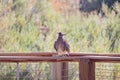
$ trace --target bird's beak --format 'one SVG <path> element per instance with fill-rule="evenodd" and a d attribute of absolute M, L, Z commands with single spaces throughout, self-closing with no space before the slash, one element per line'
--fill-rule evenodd
<path fill-rule="evenodd" d="M 65 35 L 67 34 L 63 34 L 63 36 Z"/>

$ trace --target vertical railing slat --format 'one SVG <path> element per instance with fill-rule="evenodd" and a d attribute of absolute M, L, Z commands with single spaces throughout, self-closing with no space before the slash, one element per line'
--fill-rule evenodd
<path fill-rule="evenodd" d="M 80 60 L 79 65 L 79 79 L 82 80 L 95 80 L 95 62 L 94 62 L 90 60 L 84 59 L 85 60 Z"/>
<path fill-rule="evenodd" d="M 17 63 L 16 70 L 16 76 L 17 80 L 20 80 L 20 72 L 19 74 L 20 70 L 20 66 L 18 61 Z"/>
<path fill-rule="evenodd" d="M 53 77 L 52 75 L 52 80 L 68 80 L 68 62 L 55 62 L 54 64 L 53 62 L 52 69 L 52 73 Z"/>

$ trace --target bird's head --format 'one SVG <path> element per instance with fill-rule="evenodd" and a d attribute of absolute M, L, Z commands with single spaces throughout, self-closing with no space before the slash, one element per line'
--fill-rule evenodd
<path fill-rule="evenodd" d="M 58 34 L 58 37 L 62 37 L 66 34 L 62 34 L 60 31 Z"/>

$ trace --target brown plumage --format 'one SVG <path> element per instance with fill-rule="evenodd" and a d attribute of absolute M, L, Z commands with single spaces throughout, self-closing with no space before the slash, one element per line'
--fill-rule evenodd
<path fill-rule="evenodd" d="M 58 33 L 58 37 L 56 42 L 55 40 L 54 47 L 56 51 L 57 51 L 58 55 L 69 55 L 70 52 L 69 45 L 63 38 L 64 33 L 63 35 L 60 31 L 60 33 Z"/>
<path fill-rule="evenodd" d="M 48 25 L 42 24 L 41 29 L 40 27 L 41 32 L 44 37 L 43 39 L 45 42 L 48 32 L 49 34 L 49 28 L 46 26 Z"/>

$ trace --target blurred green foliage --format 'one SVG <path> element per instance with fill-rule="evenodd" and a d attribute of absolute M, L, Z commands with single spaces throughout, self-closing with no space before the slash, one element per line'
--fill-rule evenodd
<path fill-rule="evenodd" d="M 1 52 L 37 52 L 50 51 L 50 52 L 54 51 L 54 48 L 49 46 L 53 46 L 54 41 L 55 41 L 57 36 L 57 32 L 62 32 L 66 34 L 65 38 L 69 43 L 71 52 L 93 52 L 97 53 L 101 52 L 106 53 L 119 53 L 120 51 L 119 40 L 120 36 L 120 27 L 119 29 L 120 23 L 119 25 L 120 19 L 120 13 L 119 13 L 115 15 L 114 13 L 115 12 L 108 9 L 107 6 L 103 5 L 104 6 L 103 10 L 106 14 L 106 17 L 99 17 L 101 16 L 95 14 L 91 14 L 87 17 L 85 16 L 81 13 L 74 15 L 71 14 L 69 17 L 63 16 L 60 12 L 56 12 L 54 8 L 52 6 L 49 0 L 41 0 L 43 1 L 38 0 L 34 1 L 31 5 L 30 1 L 22 0 L 15 0 L 14 2 L 10 3 L 4 3 L 6 2 L 1 0 L 0 8 L 2 16 L 0 16 L 1 20 L 0 21 L 0 34 L 1 32 L 0 39 L 0 46 Z M 46 39 L 44 42 L 43 37 L 44 37 L 40 29 L 42 24 L 46 24 L 50 30 L 48 35 L 48 32 L 47 34 Z M 117 10 L 119 10 L 118 4 L 120 3 L 116 3 L 115 8 Z"/>
<path fill-rule="evenodd" d="M 6 1 L 7 0 L 1 0 L 0 3 L 0 52 L 52 52 L 54 51 L 53 44 L 57 37 L 57 32 L 61 32 L 66 34 L 65 38 L 68 42 L 70 45 L 70 51 L 73 52 L 79 52 L 100 53 L 120 53 L 120 4 L 118 3 L 115 4 L 114 7 L 118 12 L 118 14 L 115 14 L 114 11 L 109 10 L 103 3 L 103 11 L 105 12 L 106 16 L 102 17 L 96 14 L 89 14 L 88 16 L 84 16 L 84 13 L 72 14 L 68 16 L 66 13 L 66 15 L 62 15 L 62 13 L 58 12 L 56 12 L 49 0 L 33 0 L 33 2 L 28 0 L 15 0 L 11 3 Z M 46 24 L 49 29 L 49 31 L 50 32 L 46 33 L 47 37 L 42 34 L 42 29 L 41 31 L 42 24 Z M 40 64 L 41 66 L 45 66 L 41 68 L 44 68 L 49 65 L 44 64 Z M 45 41 L 44 38 L 44 36 L 45 37 Z M 73 72 L 69 73 L 72 74 L 72 73 Z M 6 74 L 9 75 L 9 73 Z M 48 80 L 50 79 L 45 79 Z"/>

